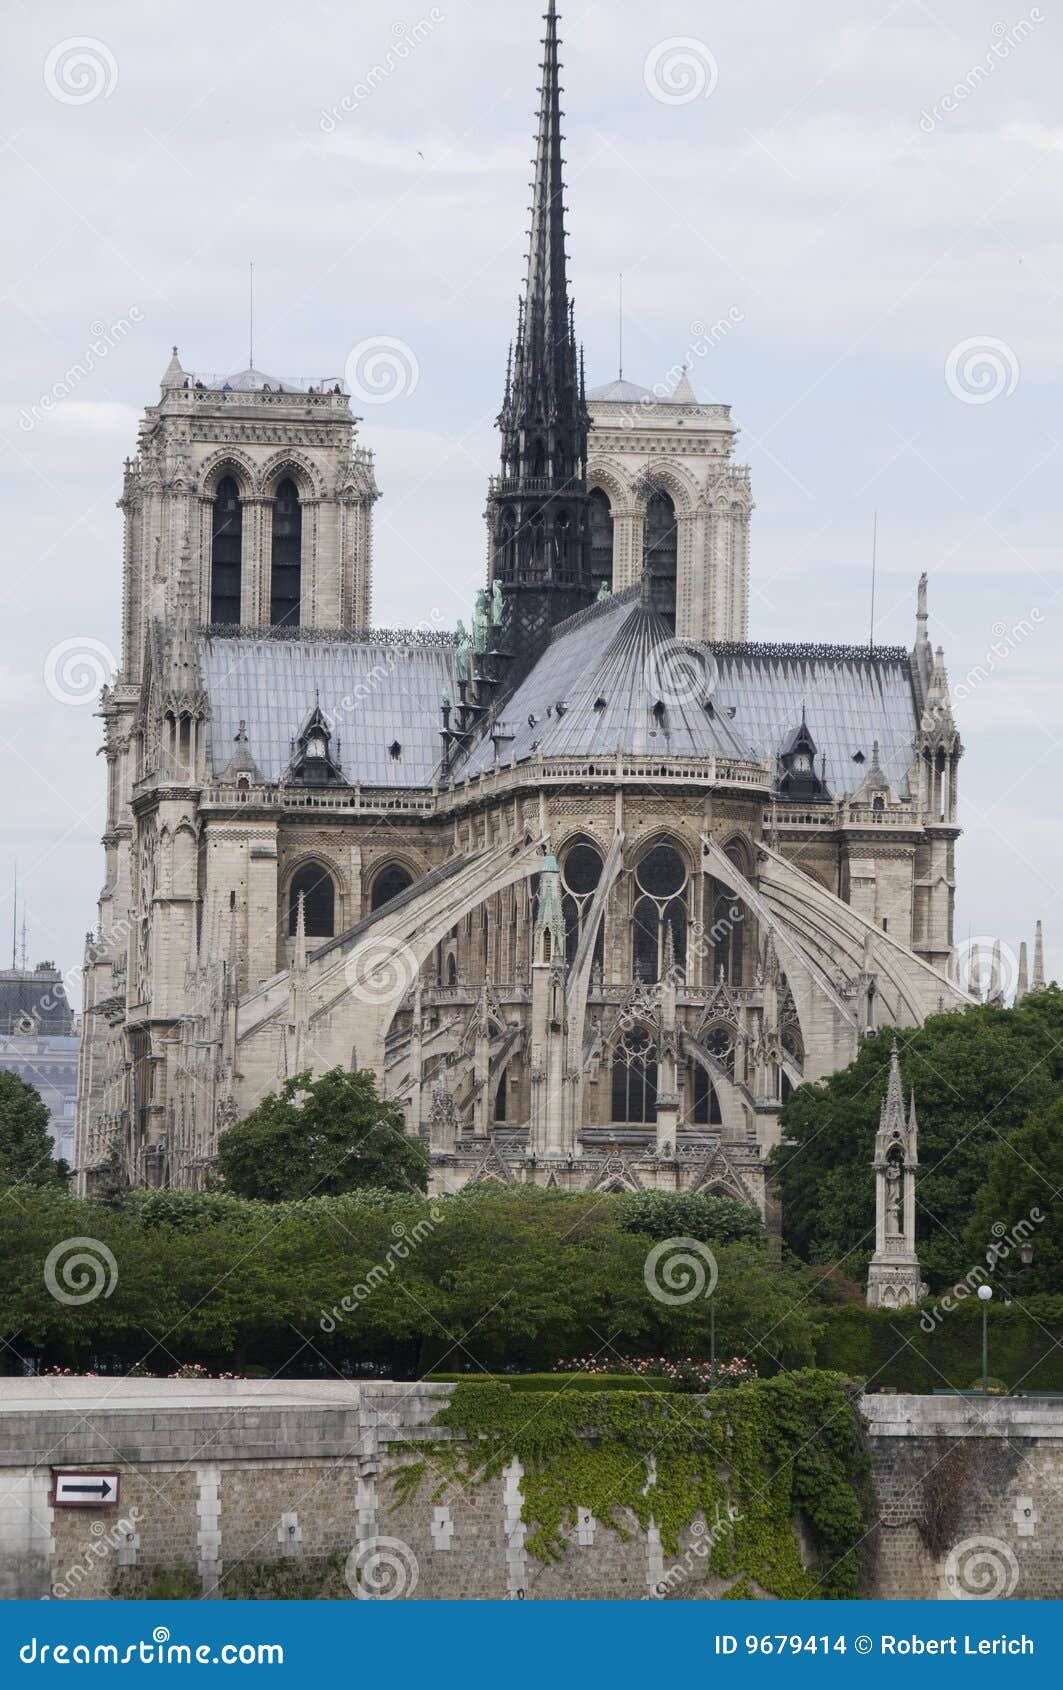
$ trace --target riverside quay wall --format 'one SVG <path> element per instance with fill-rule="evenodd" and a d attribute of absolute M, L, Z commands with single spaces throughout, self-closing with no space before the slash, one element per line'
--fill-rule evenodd
<path fill-rule="evenodd" d="M 432 1420 L 449 1387 L 430 1384 L 57 1379 L 0 1379 L 0 1596 L 9 1598 L 278 1597 L 324 1596 L 348 1600 L 357 1589 L 410 1599 L 712 1599 L 724 1586 L 705 1574 L 704 1540 L 713 1523 L 695 1523 L 677 1558 L 665 1557 L 656 1528 L 621 1535 L 582 1511 L 561 1563 L 544 1565 L 526 1551 L 519 1465 L 481 1486 L 440 1488 L 428 1477 L 399 1502 L 387 1474 L 417 1456 L 408 1446 L 437 1438 Z M 1063 1399 L 865 1396 L 878 1519 L 869 1539 L 864 1595 L 879 1598 L 1012 1597 L 1057 1598 L 1063 1595 Z M 117 1481 L 117 1500 L 98 1501 L 93 1487 Z"/>

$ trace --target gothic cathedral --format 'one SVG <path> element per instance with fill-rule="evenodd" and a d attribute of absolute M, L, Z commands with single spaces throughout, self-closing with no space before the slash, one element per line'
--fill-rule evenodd
<path fill-rule="evenodd" d="M 451 633 L 371 628 L 374 456 L 359 440 L 342 383 L 186 373 L 175 352 L 125 470 L 122 667 L 102 701 L 108 801 L 98 926 L 88 939 L 76 1165 L 82 1191 L 117 1154 L 133 1183 L 197 1188 L 209 1181 L 219 1133 L 294 1073 L 368 1067 L 430 1149 L 435 1191 L 486 1179 L 584 1189 L 714 1190 L 767 1207 L 765 1168 L 788 1090 L 846 1065 L 875 1025 L 907 1026 L 971 1000 L 950 978 L 959 744 L 941 651 L 928 638 L 925 576 L 919 586 L 912 648 L 750 642 L 747 634 L 751 481 L 731 459 L 737 431 L 727 405 L 699 403 L 685 371 L 665 395 L 622 380 L 587 390 L 565 257 L 556 14 L 546 17 L 529 261 L 499 417 L 500 466 L 487 491 L 488 572 L 469 625 Z"/>

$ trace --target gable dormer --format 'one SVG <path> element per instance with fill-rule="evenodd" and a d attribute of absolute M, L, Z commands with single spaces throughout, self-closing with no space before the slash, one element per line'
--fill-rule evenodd
<path fill-rule="evenodd" d="M 823 799 L 829 796 L 823 780 L 816 775 L 815 766 L 818 749 L 808 726 L 803 708 L 801 722 L 788 743 L 780 753 L 781 774 L 779 780 L 780 796 L 800 800 Z"/>
<path fill-rule="evenodd" d="M 290 765 L 285 778 L 286 784 L 327 785 L 345 784 L 337 749 L 333 754 L 331 729 L 319 705 L 316 704 L 296 740 Z"/>

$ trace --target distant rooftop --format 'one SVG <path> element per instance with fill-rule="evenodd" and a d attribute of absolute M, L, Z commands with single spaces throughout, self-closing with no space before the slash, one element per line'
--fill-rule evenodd
<path fill-rule="evenodd" d="M 198 384 L 213 390 L 247 392 L 279 391 L 301 393 L 332 391 L 337 388 L 342 392 L 346 391 L 341 377 L 336 375 L 317 378 L 277 376 L 267 374 L 254 368 L 249 368 L 233 373 L 185 372 L 192 387 Z"/>
<path fill-rule="evenodd" d="M 175 346 L 170 362 L 163 376 L 161 384 L 163 391 L 186 390 L 267 394 L 286 393 L 306 395 L 331 394 L 347 396 L 342 376 L 336 375 L 313 377 L 272 376 L 252 366 L 233 372 L 186 371 L 182 366 Z"/>
<path fill-rule="evenodd" d="M 659 390 L 665 385 L 661 382 L 656 389 L 649 389 L 621 377 L 588 391 L 586 396 L 589 401 L 618 403 L 661 404 L 699 404 L 698 398 L 692 389 L 685 366 L 673 387 L 666 393 Z"/>

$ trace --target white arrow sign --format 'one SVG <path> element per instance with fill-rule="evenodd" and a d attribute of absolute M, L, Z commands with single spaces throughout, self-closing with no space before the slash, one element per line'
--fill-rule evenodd
<path fill-rule="evenodd" d="M 55 1472 L 54 1479 L 53 1505 L 66 1507 L 83 1506 L 96 1507 L 117 1505 L 119 1493 L 119 1477 L 117 1473 L 86 1472 L 64 1470 Z"/>

